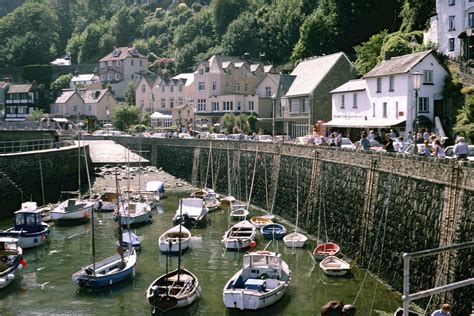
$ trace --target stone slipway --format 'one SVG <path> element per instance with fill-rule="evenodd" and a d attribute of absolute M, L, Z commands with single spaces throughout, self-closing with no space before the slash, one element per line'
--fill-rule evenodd
<path fill-rule="evenodd" d="M 136 167 L 139 163 L 144 166 L 150 164 L 149 160 L 145 159 L 122 145 L 118 144 L 111 140 L 85 140 L 80 142 L 89 146 L 91 159 L 94 166 L 102 166 L 108 164 L 127 164 L 127 159 L 131 165 Z"/>

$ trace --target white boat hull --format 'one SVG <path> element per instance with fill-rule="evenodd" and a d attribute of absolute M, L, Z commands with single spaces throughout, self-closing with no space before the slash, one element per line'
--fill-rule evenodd
<path fill-rule="evenodd" d="M 280 282 L 279 286 L 267 292 L 262 292 L 257 290 L 245 289 L 229 289 L 229 284 L 237 279 L 242 272 L 241 269 L 226 285 L 223 295 L 224 303 L 227 308 L 234 308 L 242 310 L 255 310 L 264 308 L 273 304 L 280 300 L 286 293 L 288 286 L 288 282 Z"/>
<path fill-rule="evenodd" d="M 222 243 L 224 244 L 226 249 L 233 250 L 241 250 L 245 249 L 249 247 L 251 242 L 255 239 L 256 232 L 256 228 L 248 221 L 241 221 L 233 226 L 227 231 L 225 233 L 222 239 Z"/>
<path fill-rule="evenodd" d="M 185 251 L 189 246 L 191 238 L 191 232 L 187 229 L 185 227 L 181 227 L 181 236 L 184 238 L 180 238 L 179 229 L 180 231 L 179 225 L 170 229 L 160 236 L 158 242 L 160 251 L 166 253 L 179 253 L 179 243 L 180 239 L 181 239 L 181 252 Z"/>
<path fill-rule="evenodd" d="M 151 216 L 150 212 L 149 212 L 134 216 L 121 216 L 121 225 L 134 225 L 147 222 L 151 220 Z"/>
<path fill-rule="evenodd" d="M 57 207 L 50 212 L 50 216 L 52 220 L 62 221 L 85 220 L 89 219 L 93 210 L 94 203 L 87 201 L 81 202 L 82 205 L 72 209 L 73 210 L 68 210 L 68 207 L 65 207 L 67 201 L 64 201 Z"/>
<path fill-rule="evenodd" d="M 18 269 L 16 269 L 16 270 L 2 277 L 0 277 L 0 289 L 6 288 L 8 285 L 12 283 L 15 279 L 16 278 L 15 273 Z"/>
<path fill-rule="evenodd" d="M 18 243 L 20 247 L 24 249 L 27 248 L 31 248 L 39 246 L 45 243 L 49 234 L 49 229 L 43 231 L 38 233 L 34 236 L 21 236 L 20 232 L 17 232 L 18 233 L 18 237 L 17 237 L 19 241 Z M 10 230 L 6 230 L 14 236 L 16 232 L 17 231 Z"/>
<path fill-rule="evenodd" d="M 150 205 L 146 203 L 136 202 L 128 202 L 123 205 L 121 205 L 120 210 L 120 221 L 121 225 L 135 225 L 150 222 L 152 217 L 151 213 L 151 209 Z"/>
<path fill-rule="evenodd" d="M 294 248 L 300 248 L 304 246 L 306 241 L 307 241 L 307 237 L 302 234 L 295 232 L 284 236 L 283 239 L 284 243 L 287 247 Z"/>
<path fill-rule="evenodd" d="M 320 267 L 323 271 L 326 274 L 330 276 L 343 276 L 347 274 L 350 270 L 350 264 L 345 261 L 334 256 L 330 256 L 321 261 L 320 263 Z"/>

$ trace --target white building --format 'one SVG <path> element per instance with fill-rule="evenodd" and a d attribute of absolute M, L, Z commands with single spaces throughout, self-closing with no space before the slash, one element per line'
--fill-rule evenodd
<path fill-rule="evenodd" d="M 472 37 L 472 30 L 474 27 L 474 0 L 436 0 L 436 14 L 430 18 L 430 28 L 424 35 L 424 43 L 431 42 L 439 46 L 438 51 L 451 58 L 462 57 L 466 59 L 471 59 L 470 46 L 474 44 Z"/>
<path fill-rule="evenodd" d="M 449 74 L 448 70 L 443 66 L 432 51 L 426 51 L 397 57 L 381 62 L 359 80 L 352 80 L 331 91 L 332 97 L 332 120 L 324 125 L 329 128 L 350 129 L 389 128 L 396 128 L 404 137 L 408 136 L 408 132 L 413 130 L 413 124 L 416 112 L 418 119 L 418 127 L 425 125 L 432 128 L 434 120 L 436 101 L 441 100 L 445 77 Z M 418 110 L 415 106 L 415 93 L 412 82 L 412 75 L 415 71 L 423 74 L 421 87 L 418 93 Z"/>
<path fill-rule="evenodd" d="M 99 82 L 99 77 L 93 74 L 78 74 L 80 75 L 75 75 L 71 80 L 69 85 L 70 89 L 83 88 L 96 82 Z"/>

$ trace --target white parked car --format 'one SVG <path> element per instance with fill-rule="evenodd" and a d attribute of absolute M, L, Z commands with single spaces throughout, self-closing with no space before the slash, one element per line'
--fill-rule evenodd
<path fill-rule="evenodd" d="M 193 139 L 193 137 L 188 133 L 179 133 L 178 136 L 178 138 L 187 139 Z"/>
<path fill-rule="evenodd" d="M 355 147 L 351 140 L 348 138 L 342 138 L 341 143 L 341 148 L 352 149 L 356 148 Z"/>
<path fill-rule="evenodd" d="M 225 134 L 221 134 L 213 133 L 215 134 L 210 134 L 210 138 L 213 140 L 227 140 L 227 136 Z"/>
<path fill-rule="evenodd" d="M 453 152 L 454 146 L 449 146 L 445 148 L 446 158 L 451 159 L 456 158 Z M 469 149 L 469 154 L 468 152 L 467 160 L 473 162 L 474 160 L 474 145 L 468 145 Z"/>
<path fill-rule="evenodd" d="M 273 142 L 273 137 L 270 135 L 256 135 L 255 137 L 255 141 L 262 142 Z"/>
<path fill-rule="evenodd" d="M 155 133 L 150 137 L 155 138 L 166 138 L 166 133 Z"/>

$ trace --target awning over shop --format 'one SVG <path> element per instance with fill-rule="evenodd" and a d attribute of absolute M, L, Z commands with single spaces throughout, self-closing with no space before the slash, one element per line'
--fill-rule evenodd
<path fill-rule="evenodd" d="M 386 119 L 378 120 L 372 120 L 350 119 L 335 119 L 323 124 L 324 126 L 331 127 L 335 127 L 358 128 L 374 128 L 393 127 L 405 122 L 405 119 L 391 120 Z"/>

